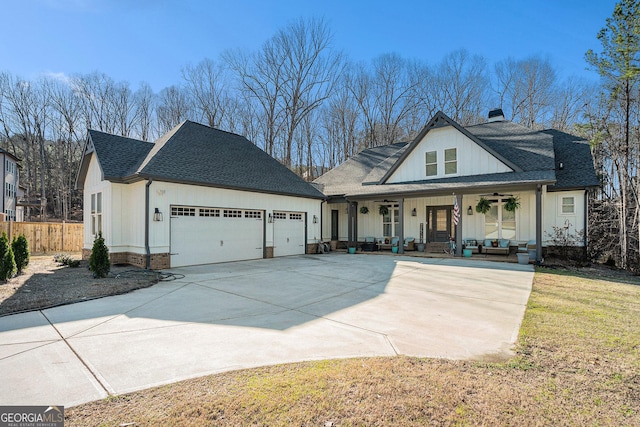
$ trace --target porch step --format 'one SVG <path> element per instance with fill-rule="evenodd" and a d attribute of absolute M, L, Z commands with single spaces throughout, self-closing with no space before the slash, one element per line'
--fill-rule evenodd
<path fill-rule="evenodd" d="M 443 242 L 432 242 L 426 244 L 425 252 L 430 253 L 444 253 L 444 251 L 449 249 L 449 243 Z"/>

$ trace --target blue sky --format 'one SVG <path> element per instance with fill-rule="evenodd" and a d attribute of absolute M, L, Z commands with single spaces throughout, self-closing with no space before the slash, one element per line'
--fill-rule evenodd
<path fill-rule="evenodd" d="M 27 79 L 49 74 L 62 76 L 76 73 L 103 72 L 118 81 L 125 80 L 135 89 L 141 81 L 149 82 L 155 92 L 181 80 L 181 68 L 207 58 L 215 59 L 226 49 L 257 49 L 279 28 L 300 17 L 325 17 L 334 34 L 334 47 L 343 51 L 354 60 L 369 60 L 383 53 L 396 52 L 406 58 L 423 59 L 432 64 L 440 61 L 444 55 L 461 48 L 485 57 L 490 64 L 510 56 L 519 59 L 533 55 L 548 56 L 562 78 L 572 75 L 597 80 L 597 74 L 585 70 L 584 54 L 590 48 L 600 51 L 597 34 L 613 11 L 616 0 L 452 0 L 448 1 L 360 0 L 272 0 L 208 0 L 0 0 L 0 69 Z"/>

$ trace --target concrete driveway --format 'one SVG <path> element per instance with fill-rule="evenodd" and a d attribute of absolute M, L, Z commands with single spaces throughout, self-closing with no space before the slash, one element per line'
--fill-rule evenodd
<path fill-rule="evenodd" d="M 124 295 L 0 318 L 0 403 L 6 405 L 60 405 L 71 406 L 105 397 L 223 371 L 296 361 L 364 356 L 403 355 L 457 359 L 475 359 L 510 355 L 531 289 L 533 268 L 516 264 L 456 259 L 433 259 L 383 255 L 326 254 L 280 258 L 193 267 L 171 270 L 186 277 Z"/>

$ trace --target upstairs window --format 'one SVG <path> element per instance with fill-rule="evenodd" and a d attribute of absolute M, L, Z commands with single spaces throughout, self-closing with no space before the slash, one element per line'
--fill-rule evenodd
<path fill-rule="evenodd" d="M 457 148 L 452 148 L 444 150 L 445 170 L 445 175 L 452 174 L 457 174 Z"/>
<path fill-rule="evenodd" d="M 426 152 L 425 156 L 426 168 L 426 176 L 436 176 L 437 174 L 437 152 L 435 151 L 429 151 L 431 152 Z"/>

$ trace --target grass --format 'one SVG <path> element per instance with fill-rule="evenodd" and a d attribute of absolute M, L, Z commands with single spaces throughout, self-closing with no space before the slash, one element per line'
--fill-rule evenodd
<path fill-rule="evenodd" d="M 499 363 L 437 360 L 406 357 L 350 359 L 299 363 L 219 374 L 110 398 L 67 409 L 65 425 L 197 426 L 201 425 L 230 426 L 368 426 L 481 425 L 640 426 L 640 285 L 606 278 L 593 278 L 540 268 L 535 274 L 534 285 L 520 332 L 515 358 Z"/>

